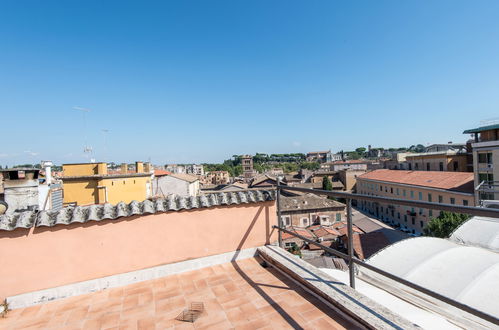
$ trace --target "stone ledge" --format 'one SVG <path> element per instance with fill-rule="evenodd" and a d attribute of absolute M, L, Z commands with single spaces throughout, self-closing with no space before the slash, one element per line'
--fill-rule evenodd
<path fill-rule="evenodd" d="M 416 325 L 346 285 L 336 280 L 317 268 L 294 256 L 288 252 L 276 246 L 266 246 L 258 248 L 258 254 L 261 258 L 274 267 L 282 271 L 311 291 L 330 303 L 340 311 L 346 314 L 350 318 L 371 329 L 421 329 Z"/>

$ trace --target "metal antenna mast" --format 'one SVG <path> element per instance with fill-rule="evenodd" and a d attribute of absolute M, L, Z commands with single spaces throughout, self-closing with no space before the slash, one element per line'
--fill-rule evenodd
<path fill-rule="evenodd" d="M 108 156 L 107 136 L 110 130 L 108 129 L 102 129 L 102 130 L 104 137 L 104 161 L 109 161 Z"/>
<path fill-rule="evenodd" d="M 84 134 L 84 147 L 83 152 L 88 155 L 91 156 L 92 152 L 92 147 L 90 146 L 88 146 L 87 139 L 87 127 L 86 116 L 91 110 L 89 109 L 77 106 L 74 106 L 73 109 L 78 111 L 82 112 L 83 116 Z"/>

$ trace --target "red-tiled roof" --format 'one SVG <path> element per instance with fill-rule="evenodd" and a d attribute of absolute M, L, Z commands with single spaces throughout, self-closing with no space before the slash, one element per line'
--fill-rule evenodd
<path fill-rule="evenodd" d="M 384 248 L 390 244 L 388 240 L 384 234 L 380 232 L 371 232 L 373 233 L 359 234 L 353 235 L 353 247 L 355 252 L 360 259 L 364 259 L 368 258 L 375 253 Z M 346 237 L 343 239 L 346 244 L 347 240 Z"/>
<path fill-rule="evenodd" d="M 313 233 L 318 237 L 322 237 L 330 235 L 339 236 L 341 236 L 340 232 L 332 228 L 328 227 L 318 227 L 320 228 L 313 229 Z"/>
<path fill-rule="evenodd" d="M 411 185 L 449 190 L 459 191 L 473 193 L 473 188 L 474 174 L 471 172 L 457 172 L 435 171 L 418 171 L 396 170 L 380 169 L 358 176 L 358 179 L 365 179 Z"/>
<path fill-rule="evenodd" d="M 294 228 L 290 228 L 289 230 L 297 234 L 305 237 L 310 239 L 314 239 L 315 237 L 315 236 L 305 229 Z M 292 235 L 287 233 L 283 233 L 282 235 L 282 239 L 296 238 L 296 237 Z"/>
<path fill-rule="evenodd" d="M 157 176 L 161 176 L 170 175 L 171 173 L 171 172 L 164 170 L 154 170 L 154 175 Z"/>

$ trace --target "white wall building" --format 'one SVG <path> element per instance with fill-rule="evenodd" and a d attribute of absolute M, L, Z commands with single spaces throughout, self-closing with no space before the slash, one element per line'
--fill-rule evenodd
<path fill-rule="evenodd" d="M 181 196 L 198 196 L 200 193 L 200 183 L 198 178 L 194 176 L 186 174 L 169 174 L 171 175 L 156 176 L 153 180 L 153 195 L 159 197 L 165 197 L 169 195 L 173 194 Z"/>

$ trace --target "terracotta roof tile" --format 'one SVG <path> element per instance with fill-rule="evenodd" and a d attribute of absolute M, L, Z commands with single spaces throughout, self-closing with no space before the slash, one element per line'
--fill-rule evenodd
<path fill-rule="evenodd" d="M 471 172 L 456 172 L 434 171 L 417 171 L 397 170 L 379 169 L 359 176 L 358 179 L 366 179 L 379 181 L 412 185 L 449 190 L 473 193 L 473 186 L 474 174 Z"/>

